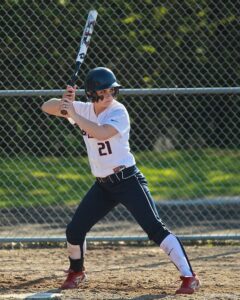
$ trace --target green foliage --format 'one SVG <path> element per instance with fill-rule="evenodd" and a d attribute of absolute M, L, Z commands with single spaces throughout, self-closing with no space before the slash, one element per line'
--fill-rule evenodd
<path fill-rule="evenodd" d="M 1 21 L 3 48 L 2 66 L 5 77 L 4 85 L 6 89 L 23 87 L 23 82 L 25 88 L 55 88 L 64 87 L 71 73 L 81 32 L 88 10 L 94 7 L 99 13 L 96 29 L 86 62 L 82 69 L 83 75 L 91 67 L 104 64 L 113 68 L 124 86 L 137 87 L 155 87 L 184 86 L 225 86 L 228 77 L 227 85 L 239 85 L 239 68 L 234 62 L 237 58 L 234 53 L 239 57 L 239 52 L 235 51 L 238 46 L 237 42 L 239 35 L 239 21 L 237 5 L 230 1 L 200 1 L 171 1 L 166 3 L 157 1 L 126 1 L 122 0 L 98 1 L 76 1 L 60 0 L 39 2 L 27 0 L 23 1 L 3 1 L 1 9 L 8 14 Z M 152 77 L 149 81 L 144 80 L 145 75 Z M 132 58 L 136 62 L 134 70 L 132 66 Z M 209 75 L 206 79 L 206 71 Z"/>

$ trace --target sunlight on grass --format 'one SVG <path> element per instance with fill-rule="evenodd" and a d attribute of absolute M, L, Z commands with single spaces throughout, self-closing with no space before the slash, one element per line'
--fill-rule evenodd
<path fill-rule="evenodd" d="M 160 170 L 160 175 L 168 179 L 175 180 L 180 179 L 181 177 L 178 172 L 175 169 L 171 169 L 170 168 L 166 169 Z"/>
<path fill-rule="evenodd" d="M 40 171 L 34 171 L 30 173 L 33 177 L 40 178 L 50 177 L 52 175 L 46 172 Z"/>
<path fill-rule="evenodd" d="M 45 157 L 41 159 L 43 162 L 50 163 L 59 163 L 60 161 L 60 159 L 56 157 Z"/>
<path fill-rule="evenodd" d="M 69 186 L 67 185 L 62 185 L 58 187 L 57 186 L 57 191 L 62 192 L 67 192 L 71 190 Z"/>
<path fill-rule="evenodd" d="M 64 173 L 66 174 L 60 174 L 55 177 L 59 179 L 70 180 L 68 179 L 73 180 L 77 180 L 81 179 L 81 175 L 69 173 Z"/>
<path fill-rule="evenodd" d="M 150 178 L 152 182 L 153 181 L 157 180 L 160 181 L 164 181 L 166 180 L 168 181 L 175 180 L 173 181 L 181 179 L 181 175 L 179 173 L 176 169 L 167 168 L 163 169 L 157 169 L 141 167 L 141 169 L 145 176 Z"/>
<path fill-rule="evenodd" d="M 233 181 L 239 179 L 240 176 L 235 174 L 224 173 L 224 172 L 217 170 L 218 171 L 213 171 L 208 174 L 208 178 L 210 182 L 215 184 L 218 183 L 223 183 L 229 181 Z"/>
<path fill-rule="evenodd" d="M 79 199 L 69 199 L 67 203 L 69 207 L 70 206 L 74 206 L 78 205 L 81 201 L 81 197 L 77 198 Z"/>
<path fill-rule="evenodd" d="M 35 189 L 28 191 L 28 194 L 33 196 L 40 195 L 44 195 L 42 196 L 46 195 L 49 195 L 50 193 L 48 190 L 44 189 Z"/>
<path fill-rule="evenodd" d="M 172 158 L 176 159 L 180 158 L 182 156 L 181 153 L 181 152 L 174 150 L 164 153 L 164 158 L 167 159 L 169 158 L 174 159 Z"/>

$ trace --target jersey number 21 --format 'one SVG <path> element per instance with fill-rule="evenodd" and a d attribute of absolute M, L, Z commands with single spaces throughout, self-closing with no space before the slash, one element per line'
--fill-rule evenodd
<path fill-rule="evenodd" d="M 100 142 L 98 143 L 99 147 L 98 149 L 99 151 L 99 155 L 101 156 L 105 155 L 112 154 L 111 146 L 110 145 L 109 141 L 104 141 L 106 142 Z"/>

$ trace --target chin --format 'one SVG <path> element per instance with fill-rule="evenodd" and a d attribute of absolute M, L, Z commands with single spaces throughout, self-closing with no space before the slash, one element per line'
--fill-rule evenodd
<path fill-rule="evenodd" d="M 112 100 L 107 100 L 105 103 L 104 101 L 104 106 L 108 106 L 113 102 L 113 98 Z"/>

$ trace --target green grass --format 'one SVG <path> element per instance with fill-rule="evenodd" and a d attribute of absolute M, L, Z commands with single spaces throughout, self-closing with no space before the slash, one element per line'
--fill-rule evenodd
<path fill-rule="evenodd" d="M 240 194 L 240 150 L 225 150 L 205 149 L 207 150 L 176 151 L 172 151 L 164 153 L 152 152 L 144 152 L 136 154 L 137 165 L 145 175 L 148 181 L 150 189 L 155 200 L 170 199 L 183 199 L 208 198 L 232 196 L 236 196 Z M 75 158 L 60 158 L 50 157 L 38 158 L 26 156 L 11 158 L 1 158 L 0 163 L 0 176 L 1 180 L 0 195 L 0 207 L 23 206 L 25 207 L 40 204 L 44 206 L 55 204 L 61 205 L 66 204 L 71 205 L 75 205 L 79 202 L 90 186 L 94 179 L 90 172 L 88 162 L 85 157 Z"/>

